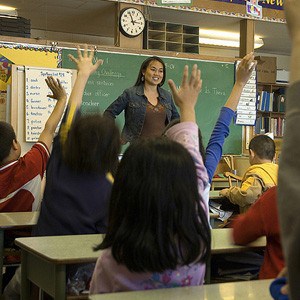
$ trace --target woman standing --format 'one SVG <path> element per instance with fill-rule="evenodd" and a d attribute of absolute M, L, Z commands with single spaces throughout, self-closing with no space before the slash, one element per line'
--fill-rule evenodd
<path fill-rule="evenodd" d="M 165 83 L 166 72 L 166 68 L 164 63 L 161 58 L 153 56 L 148 58 L 142 63 L 137 80 L 134 86 L 127 89 L 105 110 L 104 115 L 113 119 L 114 119 L 125 109 L 125 123 L 122 132 L 122 145 L 140 138 L 153 137 L 161 135 L 165 127 L 170 121 L 180 117 L 172 99 L 171 93 L 160 87 Z"/>

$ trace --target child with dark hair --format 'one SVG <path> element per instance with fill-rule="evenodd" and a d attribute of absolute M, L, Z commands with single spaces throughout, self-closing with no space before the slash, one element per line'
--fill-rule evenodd
<path fill-rule="evenodd" d="M 55 235 L 106 233 L 108 206 L 112 183 L 109 173 L 117 162 L 120 149 L 120 137 L 119 132 L 113 121 L 100 115 L 92 115 L 80 116 L 80 108 L 85 85 L 90 75 L 98 68 L 103 61 L 99 60 L 93 65 L 94 50 L 89 53 L 86 45 L 83 53 L 78 49 L 78 58 L 70 57 L 77 65 L 78 72 L 75 84 L 72 90 L 66 112 L 58 135 L 54 141 L 53 150 L 47 168 L 47 177 L 44 195 L 39 219 L 34 231 L 35 235 Z"/>
<path fill-rule="evenodd" d="M 83 53 L 77 47 L 78 57 L 69 56 L 77 65 L 78 73 L 58 135 L 54 138 L 53 149 L 47 166 L 46 183 L 39 219 L 32 233 L 37 236 L 105 233 L 107 225 L 108 205 L 112 183 L 112 179 L 109 173 L 115 167 L 120 149 L 120 136 L 119 131 L 114 122 L 100 115 L 94 115 L 80 116 L 80 110 L 84 89 L 90 75 L 102 64 L 102 60 L 98 60 L 93 64 L 94 50 L 88 51 L 86 44 Z M 5 290 L 4 294 L 7 299 L 18 299 L 20 291 L 20 268 L 15 275 Z M 68 269 L 68 276 L 72 284 L 72 278 L 80 267 L 85 266 L 70 265 Z M 87 265 L 88 270 L 92 269 Z"/>
<path fill-rule="evenodd" d="M 112 191 L 109 210 L 109 223 L 107 233 L 103 241 L 96 249 L 102 249 L 101 255 L 98 259 L 91 282 L 90 294 L 133 290 L 154 289 L 181 286 L 203 285 L 205 272 L 205 262 L 210 253 L 210 232 L 207 216 L 208 208 L 201 197 L 208 180 L 207 175 L 199 149 L 198 129 L 195 118 L 195 107 L 202 84 L 200 77 L 200 72 L 195 64 L 190 79 L 188 79 L 188 68 L 185 67 L 181 87 L 178 91 L 173 81 L 169 81 L 175 102 L 180 109 L 182 122 L 169 129 L 166 133 L 168 139 L 161 137 L 154 139 L 143 139 L 131 144 L 125 152 L 118 169 Z"/>
<path fill-rule="evenodd" d="M 277 185 L 278 171 L 278 165 L 273 162 L 275 154 L 275 143 L 271 138 L 265 135 L 260 135 L 253 137 L 249 144 L 249 158 L 250 166 L 245 173 L 242 180 L 241 187 L 233 187 L 221 190 L 220 195 L 227 197 L 231 203 L 239 205 L 240 209 L 240 212 L 244 212 L 248 210 L 251 205 L 270 187 Z"/>
<path fill-rule="evenodd" d="M 25 155 L 21 157 L 21 146 L 16 137 L 15 131 L 11 125 L 5 122 L 0 121 L 0 208 L 0 212 L 21 212 L 37 210 L 40 204 L 41 196 L 41 184 L 49 157 L 49 153 L 56 128 L 61 118 L 66 104 L 67 96 L 59 81 L 51 77 L 47 77 L 46 82 L 54 95 L 47 96 L 58 100 L 54 109 L 48 119 L 42 132 L 39 137 L 37 142 L 33 146 Z"/>

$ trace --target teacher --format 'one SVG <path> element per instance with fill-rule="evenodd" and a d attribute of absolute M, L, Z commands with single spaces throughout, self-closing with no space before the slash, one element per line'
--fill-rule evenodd
<path fill-rule="evenodd" d="M 110 118 L 114 119 L 125 109 L 125 123 L 121 134 L 122 144 L 130 143 L 139 138 L 143 138 L 160 136 L 164 130 L 165 126 L 173 119 L 179 118 L 179 115 L 172 98 L 171 93 L 160 87 L 164 84 L 166 76 L 166 68 L 162 59 L 158 57 L 154 56 L 146 59 L 142 64 L 135 85 L 127 89 L 105 110 L 104 115 Z"/>

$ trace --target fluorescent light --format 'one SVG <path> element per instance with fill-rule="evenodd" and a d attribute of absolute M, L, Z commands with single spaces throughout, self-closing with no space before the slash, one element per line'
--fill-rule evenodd
<path fill-rule="evenodd" d="M 16 8 L 8 6 L 2 5 L 0 5 L 0 16 L 16 17 L 18 16 Z"/>
<path fill-rule="evenodd" d="M 239 33 L 230 32 L 204 29 L 199 29 L 199 44 L 218 46 L 239 48 L 240 44 L 239 37 L 240 39 L 240 37 Z M 261 37 L 257 36 L 255 36 L 254 48 L 256 49 L 261 47 L 265 44 L 264 43 Z"/>

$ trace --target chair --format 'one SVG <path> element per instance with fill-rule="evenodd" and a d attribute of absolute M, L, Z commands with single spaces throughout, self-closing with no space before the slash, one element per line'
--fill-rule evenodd
<path fill-rule="evenodd" d="M 227 179 L 228 178 L 229 187 L 236 186 L 240 186 L 241 184 L 242 178 L 244 178 L 240 176 L 230 172 L 225 172 L 224 175 Z"/>

